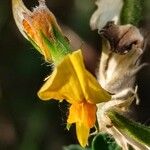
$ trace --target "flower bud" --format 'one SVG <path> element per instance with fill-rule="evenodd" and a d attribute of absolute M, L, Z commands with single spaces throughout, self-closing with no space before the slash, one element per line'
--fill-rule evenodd
<path fill-rule="evenodd" d="M 53 60 L 55 64 L 56 63 L 61 59 L 61 57 L 70 51 L 70 47 L 68 42 L 62 32 L 58 24 L 57 23 L 55 16 L 53 14 L 47 7 L 44 0 L 39 0 L 39 6 L 35 7 L 32 11 L 28 10 L 23 3 L 22 0 L 12 0 L 13 12 L 16 23 L 19 29 L 24 36 L 24 37 L 28 39 L 39 52 L 43 55 L 44 55 L 45 60 L 49 62 L 49 61 Z"/>

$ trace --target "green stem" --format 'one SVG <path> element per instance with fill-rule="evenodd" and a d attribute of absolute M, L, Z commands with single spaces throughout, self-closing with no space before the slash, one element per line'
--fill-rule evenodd
<path fill-rule="evenodd" d="M 124 4 L 122 9 L 121 18 L 121 24 L 132 24 L 136 26 L 138 25 L 140 20 L 141 20 L 142 16 L 143 2 L 143 0 L 124 0 Z"/>

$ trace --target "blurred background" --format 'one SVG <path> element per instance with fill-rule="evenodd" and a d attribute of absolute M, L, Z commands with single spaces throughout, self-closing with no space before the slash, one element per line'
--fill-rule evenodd
<path fill-rule="evenodd" d="M 37 96 L 37 91 L 39 90 L 43 83 L 44 78 L 50 74 L 51 68 L 44 61 L 42 57 L 32 46 L 29 42 L 25 40 L 18 30 L 13 18 L 10 0 L 0 0 L 0 150 L 61 150 L 64 145 L 74 144 L 77 143 L 74 127 L 68 132 L 66 129 L 67 103 L 59 103 L 55 101 L 41 101 Z M 101 46 L 100 38 L 96 31 L 91 31 L 89 24 L 89 20 L 96 7 L 94 4 L 94 0 L 47 0 L 47 4 L 50 9 L 56 16 L 59 22 L 64 28 L 66 34 L 73 44 L 74 49 L 81 48 L 83 49 L 85 61 L 87 68 L 94 74 L 98 64 Z M 141 100 L 140 105 L 134 108 L 134 119 L 150 126 L 150 96 L 149 92 L 150 86 L 150 66 L 146 66 L 137 76 L 137 82 L 139 85 L 139 96 Z M 150 42 L 149 37 L 150 13 L 150 1 L 148 0 L 143 1 L 145 8 L 143 12 L 143 19 L 141 20 L 140 27 L 142 29 L 147 42 L 145 53 L 141 62 L 150 62 Z M 37 0 L 24 0 L 24 2 L 29 9 L 37 5 Z"/>

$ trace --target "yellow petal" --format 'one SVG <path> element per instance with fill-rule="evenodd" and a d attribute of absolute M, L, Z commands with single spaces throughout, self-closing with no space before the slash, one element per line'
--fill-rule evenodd
<path fill-rule="evenodd" d="M 76 123 L 76 131 L 78 140 L 81 145 L 81 146 L 85 147 L 87 144 L 89 134 L 90 130 L 90 128 L 91 128 L 95 125 L 96 117 L 96 104 L 91 104 L 86 102 L 86 101 L 82 101 L 84 102 L 72 104 L 70 108 L 69 109 L 69 114 L 68 118 L 67 123 L 72 124 L 72 123 Z"/>
<path fill-rule="evenodd" d="M 65 99 L 70 103 L 75 103 L 80 102 L 84 100 L 88 101 L 93 104 L 106 101 L 110 99 L 110 95 L 103 89 L 102 88 L 96 80 L 86 69 L 84 65 L 81 50 L 79 50 L 72 53 L 73 54 L 68 54 L 61 63 L 57 66 L 52 74 L 41 89 L 40 90 L 38 94 L 40 98 L 44 100 L 55 99 Z"/>
<path fill-rule="evenodd" d="M 82 103 L 74 103 L 76 104 L 72 104 L 69 109 L 69 115 L 67 121 L 67 123 L 72 124 L 73 123 L 77 123 L 81 122 L 81 120 L 82 116 L 81 118 L 82 112 Z"/>
<path fill-rule="evenodd" d="M 75 71 L 74 72 L 74 67 L 71 62 L 69 57 L 68 56 L 64 58 L 63 62 L 58 65 L 54 70 L 50 77 L 49 78 L 43 86 L 38 93 L 38 96 L 43 100 L 57 99 L 60 100 L 66 99 L 69 103 L 79 102 L 83 100 L 84 98 L 84 96 L 82 90 L 80 86 L 80 84 Z"/>
<path fill-rule="evenodd" d="M 86 91 L 84 94 L 86 98 L 87 101 L 95 104 L 103 102 L 105 102 L 111 99 L 111 95 L 105 90 L 102 88 L 96 79 L 90 72 L 86 71 L 86 76 L 87 74 L 86 78 L 88 79 L 88 85 L 89 86 L 85 87 L 85 91 Z"/>
<path fill-rule="evenodd" d="M 86 101 L 82 101 L 84 102 L 72 104 L 70 108 L 69 109 L 69 114 L 67 122 L 70 124 L 75 123 L 85 124 L 83 125 L 89 128 L 92 128 L 94 126 L 96 119 L 96 105 L 94 104 L 87 103 Z"/>
<path fill-rule="evenodd" d="M 83 124 L 77 123 L 76 124 L 76 132 L 78 140 L 81 146 L 84 147 L 87 145 L 88 141 L 89 134 L 90 130 L 90 128 L 89 128 Z"/>
<path fill-rule="evenodd" d="M 77 77 L 79 80 L 80 86 L 81 86 L 84 97 L 86 100 L 92 103 L 98 103 L 110 100 L 111 97 L 109 93 L 108 95 L 108 92 L 103 89 L 97 81 L 95 77 L 89 72 L 86 69 L 84 65 L 82 53 L 80 50 L 77 51 L 73 53 L 75 54 L 71 55 L 70 54 L 70 59 L 74 67 L 74 69 L 77 75 Z"/>

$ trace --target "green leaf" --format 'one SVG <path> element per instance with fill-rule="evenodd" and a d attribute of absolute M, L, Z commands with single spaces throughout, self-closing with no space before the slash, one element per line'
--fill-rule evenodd
<path fill-rule="evenodd" d="M 136 26 L 136 24 L 137 26 L 142 17 L 143 1 L 141 0 L 124 0 L 124 4 L 122 9 L 121 18 L 121 24 L 132 24 Z"/>
<path fill-rule="evenodd" d="M 143 145 L 145 145 L 149 147 L 150 147 L 150 127 L 148 127 L 144 125 L 142 125 L 127 118 L 123 116 L 116 112 L 112 111 L 113 112 L 109 112 L 108 115 L 110 118 L 114 126 L 115 126 L 119 129 L 118 130 L 122 131 L 122 133 L 124 133 L 131 138 L 137 142 Z"/>
<path fill-rule="evenodd" d="M 77 145 L 71 145 L 69 146 L 65 146 L 64 145 L 63 150 L 91 150 L 88 148 L 82 148 L 81 146 Z"/>
<path fill-rule="evenodd" d="M 102 133 L 98 134 L 93 140 L 92 145 L 92 150 L 101 150 L 99 149 L 106 150 L 121 150 L 121 147 L 118 146 L 115 141 L 110 135 Z"/>

